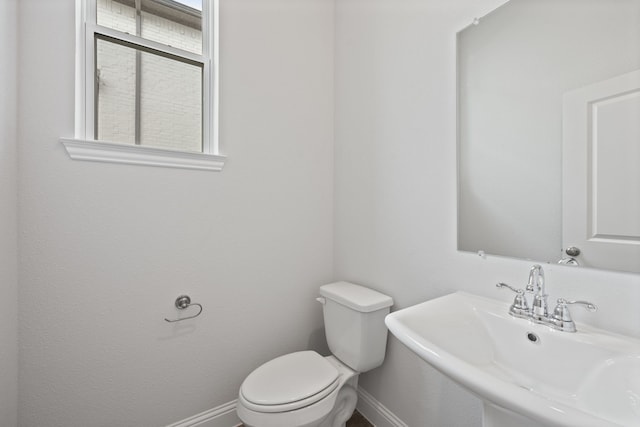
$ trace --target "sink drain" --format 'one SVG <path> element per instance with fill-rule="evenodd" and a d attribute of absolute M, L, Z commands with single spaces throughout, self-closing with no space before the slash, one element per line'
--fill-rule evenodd
<path fill-rule="evenodd" d="M 527 339 L 531 342 L 536 344 L 540 342 L 540 339 L 538 335 L 532 332 L 527 332 Z"/>

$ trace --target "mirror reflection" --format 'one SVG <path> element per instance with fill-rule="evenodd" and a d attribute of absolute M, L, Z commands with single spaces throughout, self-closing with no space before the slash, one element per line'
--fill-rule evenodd
<path fill-rule="evenodd" d="M 620 271 L 640 272 L 640 0 L 511 0 L 458 33 L 458 246 L 460 250 Z"/>

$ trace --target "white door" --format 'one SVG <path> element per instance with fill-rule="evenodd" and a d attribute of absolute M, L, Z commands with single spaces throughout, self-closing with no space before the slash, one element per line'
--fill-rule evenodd
<path fill-rule="evenodd" d="M 565 249 L 572 246 L 580 248 L 580 255 L 574 258 L 583 266 L 625 271 L 640 272 L 640 70 L 639 70 L 566 93 L 563 102 L 563 244 Z"/>

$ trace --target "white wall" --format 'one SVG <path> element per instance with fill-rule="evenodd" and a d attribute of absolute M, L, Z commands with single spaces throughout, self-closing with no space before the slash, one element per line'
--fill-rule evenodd
<path fill-rule="evenodd" d="M 484 258 L 456 251 L 456 234 L 455 33 L 499 4 L 500 0 L 341 0 L 336 2 L 336 122 L 335 173 L 335 273 L 338 278 L 368 284 L 394 297 L 398 309 L 460 289 L 509 301 L 512 295 L 495 289 L 496 281 L 524 284 L 531 263 L 495 257 Z M 481 407 L 478 400 L 429 367 L 392 338 L 389 343 L 388 358 L 383 367 L 363 376 L 359 384 L 410 426 L 437 426 L 476 427 L 480 425 Z M 545 267 L 551 301 L 560 296 L 577 297 L 595 302 L 601 310 L 595 314 L 574 310 L 579 320 L 640 337 L 640 312 L 636 309 L 640 296 L 640 276 L 550 265 Z"/>
<path fill-rule="evenodd" d="M 241 381 L 251 369 L 274 356 L 299 349 L 323 347 L 320 306 L 314 301 L 318 286 L 332 279 L 333 212 L 333 1 L 321 0 L 221 0 L 221 140 L 230 159 L 221 173 L 71 161 L 57 137 L 74 135 L 74 0 L 20 0 L 20 144 L 19 151 L 21 260 L 20 265 L 20 427 L 163 426 L 235 399 Z M 173 300 L 184 292 L 205 307 L 199 319 L 170 325 L 162 318 L 176 316 Z"/>
<path fill-rule="evenodd" d="M 0 293 L 4 302 L 0 311 L 0 425 L 4 427 L 15 427 L 17 423 L 17 368 L 18 364 L 17 333 L 17 253 L 18 249 L 16 228 L 17 224 L 17 144 L 16 113 L 17 103 L 16 80 L 16 14 L 17 4 L 16 0 L 1 0 L 0 5 L 0 86 L 2 90 L 0 98 Z"/>

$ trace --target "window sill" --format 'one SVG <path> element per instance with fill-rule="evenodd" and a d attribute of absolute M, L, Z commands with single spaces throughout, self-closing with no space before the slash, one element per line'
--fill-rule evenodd
<path fill-rule="evenodd" d="M 194 152 L 185 152 L 144 146 L 121 144 L 106 142 L 65 138 L 60 138 L 60 141 L 64 146 L 71 159 L 76 160 L 129 164 L 164 167 L 217 171 L 221 171 L 226 160 L 225 156 Z"/>

